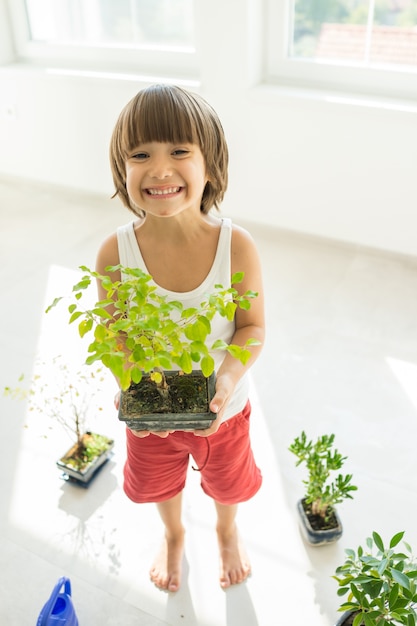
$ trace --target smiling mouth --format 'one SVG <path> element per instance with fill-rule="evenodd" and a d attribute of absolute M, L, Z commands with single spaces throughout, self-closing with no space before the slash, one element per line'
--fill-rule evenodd
<path fill-rule="evenodd" d="M 173 194 L 180 192 L 182 188 L 180 187 L 169 187 L 167 188 L 162 189 L 154 188 L 150 188 L 146 189 L 146 193 L 149 195 L 154 196 L 163 196 Z"/>

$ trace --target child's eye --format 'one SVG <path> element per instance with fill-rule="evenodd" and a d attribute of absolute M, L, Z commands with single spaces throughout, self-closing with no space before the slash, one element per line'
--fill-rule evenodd
<path fill-rule="evenodd" d="M 181 156 L 185 155 L 189 153 L 189 150 L 183 149 L 177 149 L 173 151 L 173 155 L 176 156 Z"/>
<path fill-rule="evenodd" d="M 143 160 L 147 158 L 148 158 L 149 155 L 147 153 L 143 152 L 139 152 L 132 155 L 131 158 L 137 160 Z"/>

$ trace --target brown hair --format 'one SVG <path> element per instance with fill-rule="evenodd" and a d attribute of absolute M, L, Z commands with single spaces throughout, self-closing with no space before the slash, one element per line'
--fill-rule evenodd
<path fill-rule="evenodd" d="M 140 144 L 149 142 L 190 143 L 198 145 L 204 157 L 208 180 L 203 193 L 201 203 L 201 211 L 206 214 L 214 206 L 217 210 L 227 188 L 228 178 L 228 149 L 222 126 L 216 112 L 202 97 L 177 86 L 161 84 L 156 84 L 141 90 L 121 111 L 112 134 L 110 146 L 110 160 L 113 179 L 116 191 L 113 197 L 119 196 L 123 203 L 137 215 L 143 215 L 142 211 L 130 201 L 126 188 L 126 169 L 125 164 L 128 154 Z"/>

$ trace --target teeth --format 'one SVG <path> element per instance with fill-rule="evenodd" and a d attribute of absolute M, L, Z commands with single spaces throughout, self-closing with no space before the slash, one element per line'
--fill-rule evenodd
<path fill-rule="evenodd" d="M 180 191 L 180 187 L 171 187 L 173 188 L 159 189 L 149 189 L 147 190 L 150 195 L 165 195 L 178 192 Z"/>

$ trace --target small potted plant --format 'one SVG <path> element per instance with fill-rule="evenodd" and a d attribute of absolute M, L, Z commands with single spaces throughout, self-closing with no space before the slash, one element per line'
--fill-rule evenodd
<path fill-rule="evenodd" d="M 373 532 L 372 537 L 366 538 L 366 547 L 359 546 L 357 550 L 347 549 L 345 562 L 337 568 L 333 577 L 339 584 L 338 596 L 348 595 L 347 600 L 338 608 L 343 613 L 335 626 L 389 626 L 415 626 L 417 622 L 417 564 L 409 544 L 404 541 L 401 551 L 397 547 L 403 538 L 405 532 L 397 532 L 386 546 L 378 532 Z"/>
<path fill-rule="evenodd" d="M 310 545 L 318 546 L 337 541 L 342 534 L 343 530 L 341 522 L 336 510 L 335 505 L 347 498 L 352 498 L 351 493 L 358 488 L 351 484 L 352 474 L 345 475 L 337 474 L 334 480 L 330 479 L 332 473 L 338 471 L 342 466 L 347 457 L 343 457 L 334 447 L 335 434 L 319 436 L 315 442 L 307 440 L 306 432 L 302 431 L 301 435 L 294 440 L 289 449 L 298 459 L 296 465 L 305 464 L 308 472 L 308 478 L 302 482 L 306 487 L 305 496 L 296 504 L 304 537 Z"/>
<path fill-rule="evenodd" d="M 91 411 L 101 411 L 101 407 L 93 405 L 93 400 L 99 390 L 99 386 L 103 379 L 101 367 L 93 369 L 84 367 L 77 371 L 72 371 L 60 355 L 48 361 L 38 360 L 35 367 L 35 373 L 27 389 L 19 385 L 13 388 L 5 386 L 4 393 L 9 397 L 28 400 L 29 412 L 39 415 L 45 415 L 60 426 L 66 431 L 73 443 L 68 451 L 57 460 L 57 466 L 63 473 L 63 478 L 87 487 L 97 472 L 110 457 L 115 441 L 105 436 L 88 430 L 86 424 Z M 19 382 L 24 379 L 21 375 Z"/>
<path fill-rule="evenodd" d="M 138 268 L 129 268 L 119 265 L 106 268 L 109 272 L 119 271 L 124 279 L 113 282 L 108 275 L 101 275 L 84 266 L 80 268 L 85 274 L 73 287 L 74 300 L 68 307 L 70 324 L 77 321 L 80 337 L 92 331 L 93 339 L 88 347 L 87 365 L 100 361 L 119 380 L 121 391 L 119 419 L 125 421 L 128 427 L 137 430 L 164 430 L 168 429 L 191 430 L 208 427 L 216 417 L 208 408 L 215 388 L 214 360 L 210 350 L 225 350 L 245 364 L 250 357 L 250 346 L 260 342 L 250 338 L 244 346 L 230 345 L 220 339 L 207 346 L 213 317 L 218 314 L 232 321 L 238 306 L 247 311 L 250 307 L 250 300 L 258 294 L 249 290 L 240 295 L 234 286 L 227 288 L 217 284 L 215 291 L 205 297 L 197 308 L 185 308 L 182 303 L 159 294 L 151 276 Z M 92 280 L 99 281 L 107 296 L 89 308 L 81 308 L 80 301 L 86 289 L 90 287 Z M 232 278 L 232 286 L 243 280 L 243 273 L 236 273 Z M 62 298 L 56 298 L 47 311 L 57 304 Z M 197 370 L 192 364 L 198 364 Z"/>

